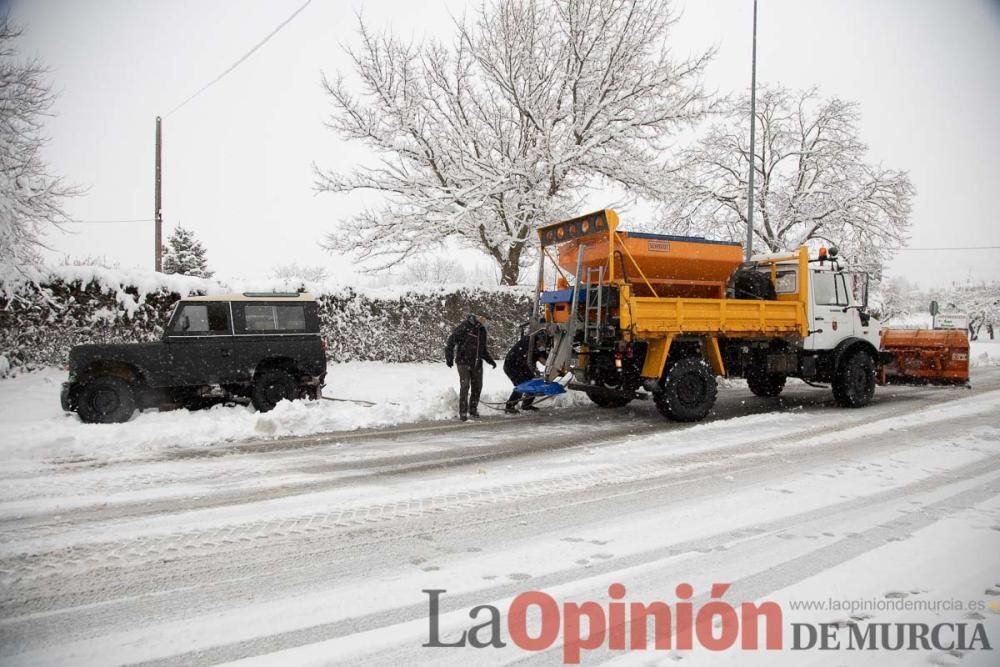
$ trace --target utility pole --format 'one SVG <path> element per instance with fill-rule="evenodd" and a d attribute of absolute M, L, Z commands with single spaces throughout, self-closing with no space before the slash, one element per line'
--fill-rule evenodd
<path fill-rule="evenodd" d="M 746 246 L 746 262 L 750 262 L 752 254 L 754 219 L 754 183 L 755 161 L 755 128 L 756 122 L 755 113 L 756 91 L 756 62 L 757 40 L 757 0 L 754 0 L 753 19 L 751 94 L 751 104 L 750 153 L 750 163 L 748 197 L 747 233 Z"/>
<path fill-rule="evenodd" d="M 155 179 L 154 204 L 155 238 L 154 242 L 155 254 L 155 262 L 154 269 L 158 272 L 162 272 L 162 210 L 161 169 L 162 148 L 161 117 L 156 116 L 155 143 Z"/>

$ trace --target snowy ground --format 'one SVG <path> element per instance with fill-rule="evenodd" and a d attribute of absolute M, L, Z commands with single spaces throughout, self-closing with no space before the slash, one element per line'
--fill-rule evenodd
<path fill-rule="evenodd" d="M 467 610 L 480 603 L 505 608 L 521 591 L 543 590 L 561 602 L 593 600 L 607 606 L 609 583 L 624 583 L 628 601 L 675 603 L 675 585 L 690 582 L 701 605 L 713 583 L 730 583 L 729 602 L 776 600 L 783 605 L 784 623 L 982 622 L 994 647 L 1000 640 L 1000 366 L 974 368 L 972 388 L 880 387 L 875 404 L 862 410 L 839 410 L 827 392 L 793 381 L 780 399 L 757 399 L 738 386 L 723 389 L 711 421 L 695 425 L 668 424 L 647 402 L 612 411 L 573 405 L 532 416 L 489 417 L 476 424 L 425 421 L 451 414 L 452 371 L 434 366 L 395 367 L 389 381 L 382 366 L 348 365 L 338 369 L 351 398 L 407 398 L 423 407 L 390 409 L 333 404 L 301 407 L 252 440 L 262 417 L 234 407 L 200 413 L 147 414 L 121 427 L 86 427 L 58 414 L 57 373 L 26 376 L 5 385 L 3 449 L 19 459 L 0 473 L 0 664 L 214 663 L 238 660 L 254 664 L 562 664 L 562 640 L 537 653 L 513 647 L 502 622 L 504 648 L 428 649 L 427 589 L 448 589 L 442 600 L 441 637 L 451 642 L 472 625 Z M 583 664 L 997 665 L 996 652 L 928 651 L 870 652 L 612 651 L 584 651 Z M 851 600 L 962 600 L 980 605 L 971 610 L 845 612 L 793 609 L 791 604 L 831 598 Z M 278 438 L 271 435 L 395 423 L 391 428 Z M 487 372 L 489 397 L 500 401 L 507 390 L 500 373 Z"/>
<path fill-rule="evenodd" d="M 328 398 L 357 399 L 378 403 L 374 406 L 341 401 L 283 403 L 271 413 L 259 414 L 250 407 L 221 405 L 208 410 L 195 411 L 179 410 L 167 412 L 145 411 L 128 423 L 119 425 L 87 425 L 60 409 L 58 394 L 66 372 L 54 369 L 0 380 L 0 423 L 5 425 L 0 444 L 0 453 L 8 466 L 30 467 L 41 461 L 90 461 L 103 462 L 146 456 L 164 451 L 211 446 L 240 440 L 297 436 L 454 418 L 457 404 L 457 373 L 442 364 L 392 364 L 358 362 L 330 365 L 325 393 Z M 485 367 L 483 401 L 496 404 L 506 400 L 511 386 L 503 372 Z M 969 355 L 973 366 L 1000 365 L 1000 341 L 972 341 Z M 586 397 L 573 393 L 546 401 L 554 408 L 588 404 Z M 483 414 L 496 414 L 500 411 L 483 406 Z"/>
<path fill-rule="evenodd" d="M 148 455 L 163 451 L 208 446 L 235 440 L 302 435 L 454 418 L 457 411 L 457 372 L 443 364 L 386 364 L 370 362 L 330 364 L 324 395 L 330 398 L 357 399 L 378 403 L 374 406 L 340 401 L 282 403 L 271 413 L 259 414 L 250 407 L 221 405 L 202 411 L 177 410 L 168 412 L 145 411 L 124 425 L 88 425 L 61 410 L 59 400 L 60 384 L 66 380 L 66 371 L 52 370 L 26 374 L 0 382 L 0 424 L 5 424 L 0 444 L 0 452 L 9 465 L 23 466 L 46 460 L 87 460 L 103 462 Z M 487 366 L 484 370 L 483 401 L 495 403 L 506 401 L 512 384 L 500 369 L 494 370 Z M 580 396 L 565 396 L 547 401 L 554 407 L 564 406 L 580 400 Z M 483 414 L 498 413 L 484 405 Z"/>

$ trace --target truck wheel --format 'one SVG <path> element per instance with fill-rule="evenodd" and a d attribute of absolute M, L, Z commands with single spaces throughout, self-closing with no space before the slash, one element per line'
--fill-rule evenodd
<path fill-rule="evenodd" d="M 703 419 L 709 412 L 713 406 L 717 396 L 717 384 L 714 375 L 702 359 L 695 357 L 688 357 L 677 362 L 667 371 L 662 392 L 658 392 L 654 397 L 657 408 L 664 416 L 676 421 L 697 421 Z"/>
<path fill-rule="evenodd" d="M 586 390 L 585 393 L 592 402 L 602 408 L 618 408 L 623 407 L 633 400 L 627 397 L 619 396 L 596 389 L 598 390 Z"/>
<path fill-rule="evenodd" d="M 870 354 L 863 350 L 856 350 L 848 355 L 840 364 L 833 382 L 833 395 L 840 406 L 853 408 L 862 407 L 870 403 L 874 395 L 876 382 L 875 364 Z"/>
<path fill-rule="evenodd" d="M 266 412 L 272 410 L 282 400 L 295 400 L 298 396 L 298 385 L 295 378 L 289 372 L 279 369 L 262 371 L 255 380 L 251 397 L 252 404 L 259 412 Z"/>
<path fill-rule="evenodd" d="M 749 388 L 755 395 L 763 397 L 777 397 L 782 391 L 786 382 L 786 376 L 782 375 L 763 372 L 751 372 L 747 377 L 747 383 Z"/>
<path fill-rule="evenodd" d="M 85 382 L 79 393 L 77 412 L 83 422 L 88 423 L 120 423 L 128 421 L 134 413 L 136 406 L 135 396 L 131 385 L 122 379 L 109 376 L 98 376 Z"/>

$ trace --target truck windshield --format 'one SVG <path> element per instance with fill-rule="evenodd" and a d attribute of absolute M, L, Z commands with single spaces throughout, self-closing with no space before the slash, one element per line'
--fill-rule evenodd
<path fill-rule="evenodd" d="M 848 296 L 844 275 L 822 271 L 815 271 L 813 275 L 813 283 L 814 297 L 816 305 L 848 306 Z"/>

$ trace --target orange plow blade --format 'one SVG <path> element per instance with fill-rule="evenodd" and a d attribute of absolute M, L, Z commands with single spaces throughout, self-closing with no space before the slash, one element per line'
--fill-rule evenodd
<path fill-rule="evenodd" d="M 883 329 L 881 333 L 881 347 L 883 354 L 882 381 L 890 383 L 964 384 L 969 382 L 969 343 L 967 333 L 963 330 L 889 329 Z"/>

